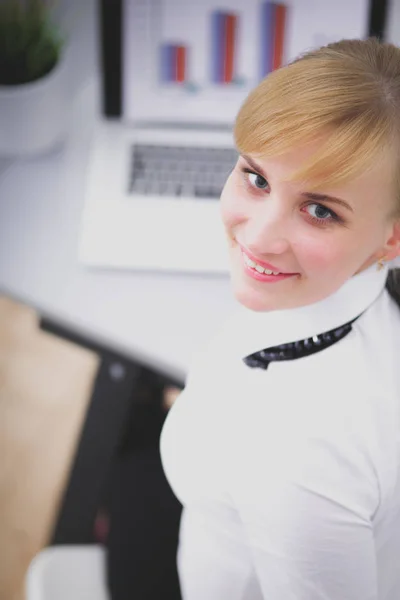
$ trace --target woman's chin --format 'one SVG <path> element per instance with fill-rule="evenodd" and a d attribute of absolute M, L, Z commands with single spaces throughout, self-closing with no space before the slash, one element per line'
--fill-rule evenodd
<path fill-rule="evenodd" d="M 273 310 L 277 308 L 273 299 L 271 298 L 266 298 L 265 294 L 260 294 L 253 290 L 246 288 L 246 286 L 236 284 L 233 281 L 232 286 L 234 295 L 236 299 L 240 304 L 253 311 L 258 312 Z"/>

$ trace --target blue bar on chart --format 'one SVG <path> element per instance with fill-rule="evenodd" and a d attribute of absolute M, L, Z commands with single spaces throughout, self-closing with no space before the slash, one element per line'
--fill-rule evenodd
<path fill-rule="evenodd" d="M 224 64 L 223 66 L 224 46 L 225 13 L 216 10 L 211 16 L 211 32 L 212 36 L 211 49 L 211 77 L 213 83 L 221 83 L 223 80 Z"/>
<path fill-rule="evenodd" d="M 260 37 L 261 67 L 260 77 L 263 78 L 272 71 L 273 57 L 274 26 L 275 6 L 273 2 L 265 1 L 261 5 L 261 17 L 260 21 L 261 25 Z"/>
<path fill-rule="evenodd" d="M 176 54 L 175 45 L 171 44 L 162 44 L 160 48 L 160 53 L 161 81 L 164 83 L 169 83 L 175 81 L 175 56 Z"/>

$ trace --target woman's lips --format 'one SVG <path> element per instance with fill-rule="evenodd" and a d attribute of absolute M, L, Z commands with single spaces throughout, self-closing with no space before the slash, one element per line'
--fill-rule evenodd
<path fill-rule="evenodd" d="M 284 276 L 290 276 L 297 275 L 297 273 L 290 272 L 286 272 L 271 264 L 264 261 L 260 259 L 256 256 L 244 246 L 238 243 L 242 251 L 242 255 L 250 261 L 258 266 L 262 267 L 267 270 L 273 272 L 266 275 L 272 275 L 275 277 L 283 275 Z M 246 266 L 254 267 L 255 265 L 251 264 L 249 265 L 245 260 Z"/>
<path fill-rule="evenodd" d="M 246 262 L 247 258 L 245 254 L 241 253 L 243 260 L 243 266 L 246 274 L 252 278 L 258 281 L 266 283 L 276 283 L 289 278 L 293 277 L 298 274 L 284 274 L 280 273 L 276 275 L 257 271 L 257 269 L 251 266 Z"/>

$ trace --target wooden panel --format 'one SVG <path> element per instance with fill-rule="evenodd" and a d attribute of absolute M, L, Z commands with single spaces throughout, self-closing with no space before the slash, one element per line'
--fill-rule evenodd
<path fill-rule="evenodd" d="M 24 597 L 23 592 L 25 572 L 33 556 L 46 545 L 51 534 L 65 487 L 99 363 L 98 356 L 94 353 L 40 330 L 38 326 L 38 318 L 34 311 L 4 297 L 0 297 L 0 521 L 0 599 L 20 600 Z"/>

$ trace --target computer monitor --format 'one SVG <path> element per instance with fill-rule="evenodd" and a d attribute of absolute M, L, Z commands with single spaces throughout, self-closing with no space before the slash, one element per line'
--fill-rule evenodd
<path fill-rule="evenodd" d="M 277 63 L 290 61 L 306 49 L 324 44 L 342 37 L 365 37 L 372 34 L 383 39 L 385 30 L 385 19 L 389 6 L 399 4 L 399 0 L 339 0 L 285 0 L 279 3 L 262 0 L 224 0 L 218 3 L 213 0 L 101 0 L 101 43 L 103 72 L 104 112 L 106 116 L 121 118 L 129 122 L 173 122 L 231 124 L 240 105 L 247 94 Z"/>

